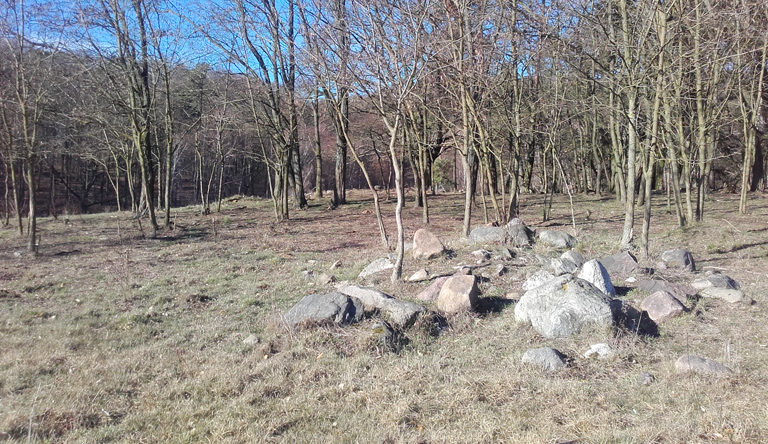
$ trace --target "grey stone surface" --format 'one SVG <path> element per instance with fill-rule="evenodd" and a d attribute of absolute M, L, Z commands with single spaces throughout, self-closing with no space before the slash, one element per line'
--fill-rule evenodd
<path fill-rule="evenodd" d="M 578 275 L 578 277 L 589 282 L 609 297 L 615 297 L 616 293 L 609 274 L 601 262 L 594 260 L 590 260 L 583 264 L 582 268 Z"/>
<path fill-rule="evenodd" d="M 522 285 L 523 290 L 530 290 L 538 287 L 546 283 L 555 278 L 553 274 L 548 271 L 544 270 L 539 270 L 528 278 Z"/>
<path fill-rule="evenodd" d="M 692 272 L 696 270 L 695 263 L 693 256 L 689 251 L 682 249 L 676 249 L 663 252 L 660 259 L 670 268 L 681 268 Z"/>
<path fill-rule="evenodd" d="M 504 275 L 506 271 L 506 267 L 502 264 L 497 264 L 494 270 L 494 275 L 499 277 Z"/>
<path fill-rule="evenodd" d="M 436 278 L 434 282 L 428 287 L 414 297 L 419 300 L 428 301 L 436 300 L 444 284 L 449 278 L 448 276 L 444 276 Z"/>
<path fill-rule="evenodd" d="M 544 230 L 538 233 L 538 238 L 539 242 L 543 243 L 556 248 L 572 248 L 576 246 L 577 240 L 569 234 L 561 231 L 551 230 Z"/>
<path fill-rule="evenodd" d="M 702 290 L 698 293 L 701 297 L 710 298 L 714 298 L 721 299 L 730 303 L 736 303 L 741 301 L 744 299 L 744 295 L 742 291 L 716 287 L 709 287 Z"/>
<path fill-rule="evenodd" d="M 493 259 L 498 260 L 502 260 L 506 261 L 511 260 L 515 257 L 514 256 L 512 252 L 509 248 L 505 247 L 501 247 L 501 248 L 495 250 L 493 255 Z"/>
<path fill-rule="evenodd" d="M 364 278 L 388 269 L 392 269 L 394 266 L 393 262 L 388 258 L 379 258 L 372 262 L 361 271 L 358 277 L 360 278 Z"/>
<path fill-rule="evenodd" d="M 420 314 L 425 311 L 424 307 L 415 303 L 400 300 L 377 290 L 365 287 L 354 285 L 346 285 L 338 288 L 338 292 L 357 299 L 361 301 L 366 311 L 371 311 L 377 308 L 383 313 L 395 324 L 404 328 L 410 327 Z"/>
<path fill-rule="evenodd" d="M 429 275 L 427 270 L 425 269 L 420 269 L 411 275 L 407 280 L 410 282 L 419 282 L 428 279 Z"/>
<path fill-rule="evenodd" d="M 518 219 L 514 219 L 503 227 L 485 226 L 480 226 L 473 229 L 470 233 L 469 242 L 477 244 L 509 244 L 516 247 L 529 247 L 534 236 L 534 232 Z"/>
<path fill-rule="evenodd" d="M 555 276 L 574 273 L 578 268 L 576 264 L 569 259 L 558 258 L 554 258 L 549 260 L 549 266 Z"/>
<path fill-rule="evenodd" d="M 539 348 L 526 350 L 521 359 L 523 363 L 536 366 L 547 372 L 555 372 L 567 367 L 566 359 L 564 355 L 556 349 L 548 347 L 543 347 Z"/>
<path fill-rule="evenodd" d="M 433 233 L 426 229 L 423 228 L 416 231 L 413 238 L 413 246 L 411 252 L 413 257 L 417 259 L 430 259 L 438 257 L 444 253 L 444 247 L 440 240 Z"/>
<path fill-rule="evenodd" d="M 643 385 L 651 385 L 655 380 L 655 378 L 651 373 L 647 372 L 640 372 L 637 377 L 638 382 Z"/>
<path fill-rule="evenodd" d="M 633 272 L 639 268 L 638 262 L 634 255 L 627 251 L 623 251 L 609 256 L 598 259 L 598 260 L 605 268 L 609 273 L 628 274 Z"/>
<path fill-rule="evenodd" d="M 483 249 L 479 249 L 472 252 L 471 251 L 471 255 L 479 259 L 490 259 L 492 254 L 488 251 Z"/>
<path fill-rule="evenodd" d="M 533 241 L 535 233 L 518 218 L 513 218 L 504 228 L 506 232 L 507 242 L 517 247 L 529 247 Z"/>
<path fill-rule="evenodd" d="M 518 322 L 530 322 L 535 330 L 543 336 L 548 338 L 567 337 L 579 332 L 582 328 L 589 324 L 609 326 L 613 324 L 613 315 L 611 307 L 611 298 L 587 281 L 568 275 L 564 275 L 555 278 L 545 284 L 526 292 L 515 306 L 515 317 Z"/>
<path fill-rule="evenodd" d="M 665 291 L 671 294 L 683 304 L 685 304 L 688 297 L 696 294 L 696 290 L 692 287 L 687 285 L 654 279 L 640 279 L 638 282 L 637 287 L 642 290 L 652 293 L 660 291 Z"/>
<path fill-rule="evenodd" d="M 570 261 L 576 265 L 576 267 L 581 267 L 585 263 L 585 259 L 581 254 L 574 250 L 569 250 L 561 255 L 561 259 Z"/>
<path fill-rule="evenodd" d="M 702 290 L 706 288 L 713 287 L 734 290 L 739 290 L 740 288 L 739 284 L 727 275 L 718 273 L 716 274 L 711 274 L 702 279 L 695 280 L 689 285 L 697 290 Z"/>
<path fill-rule="evenodd" d="M 479 226 L 470 231 L 469 240 L 471 243 L 482 244 L 504 244 L 507 240 L 507 233 L 503 227 Z"/>
<path fill-rule="evenodd" d="M 682 373 L 691 372 L 704 375 L 717 376 L 721 377 L 733 374 L 732 370 L 718 362 L 694 355 L 687 354 L 680 357 L 675 363 L 675 368 L 678 373 Z"/>
<path fill-rule="evenodd" d="M 359 321 L 362 317 L 364 313 L 363 305 L 359 299 L 351 298 L 344 294 L 337 292 L 333 292 L 328 294 L 312 294 L 304 297 L 284 315 L 285 321 L 290 325 L 294 325 L 302 323 L 313 323 L 332 322 L 342 324 Z"/>
<path fill-rule="evenodd" d="M 684 312 L 685 308 L 675 296 L 663 290 L 661 290 L 652 294 L 643 300 L 640 306 L 642 310 L 646 311 L 650 319 L 656 322 L 662 322 L 668 319 L 678 316 Z"/>
<path fill-rule="evenodd" d="M 449 278 L 444 284 L 441 289 L 437 299 L 437 308 L 442 311 L 450 314 L 465 310 L 471 310 L 476 307 L 479 290 L 477 286 L 476 277 L 471 275 L 464 276 L 454 276 Z"/>
<path fill-rule="evenodd" d="M 259 337 L 253 334 L 251 334 L 243 340 L 243 344 L 250 346 L 252 346 L 256 345 L 261 342 L 260 341 Z"/>

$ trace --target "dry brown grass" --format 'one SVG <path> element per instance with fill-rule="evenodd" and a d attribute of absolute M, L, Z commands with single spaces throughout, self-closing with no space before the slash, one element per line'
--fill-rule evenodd
<path fill-rule="evenodd" d="M 650 258 L 642 264 L 653 267 L 663 249 L 690 248 L 700 268 L 723 270 L 739 282 L 752 303 L 730 304 L 708 300 L 690 301 L 691 312 L 660 326 L 658 337 L 645 337 L 623 330 L 585 332 L 571 339 L 545 340 L 529 327 L 514 323 L 513 304 L 493 298 L 520 291 L 520 284 L 537 265 L 531 254 L 519 254 L 508 266 L 508 273 L 480 284 L 491 311 L 454 316 L 438 336 L 432 319 L 405 332 L 395 352 L 367 343 L 365 326 L 288 329 L 279 316 L 306 294 L 330 290 L 302 279 L 301 270 L 332 273 L 340 280 L 354 280 L 365 264 L 383 254 L 367 194 L 352 193 L 352 203 L 330 213 L 317 201 L 309 210 L 294 212 L 290 223 L 272 223 L 269 201 L 230 199 L 221 214 L 198 216 L 193 208 L 176 210 L 176 229 L 155 240 L 146 240 L 128 214 L 107 214 L 41 221 L 42 243 L 38 259 L 13 256 L 24 244 L 9 226 L 0 231 L 0 439 L 12 442 L 252 442 L 429 443 L 515 442 L 524 443 L 615 443 L 766 442 L 768 438 L 768 328 L 765 321 L 768 280 L 768 198 L 753 196 L 750 215 L 738 215 L 735 195 L 713 195 L 706 220 L 683 230 L 676 227 L 661 198 L 655 211 Z M 578 196 L 576 209 L 578 249 L 589 259 L 616 251 L 623 214 L 613 199 Z M 433 197 L 430 228 L 453 250 L 454 257 L 425 262 L 406 261 L 405 275 L 425 266 L 432 272 L 450 271 L 458 263 L 472 263 L 471 248 L 458 240 L 462 205 L 460 194 Z M 719 360 L 736 371 L 729 379 L 675 374 L 673 362 L 684 352 Z M 552 345 L 571 357 L 569 369 L 549 376 L 519 363 L 525 349 Z M 556 200 L 552 221 L 540 224 L 541 196 L 524 196 L 522 219 L 532 226 L 572 230 L 567 199 Z M 373 281 L 379 289 L 407 300 L 428 284 L 390 283 L 386 273 Z M 610 342 L 617 354 L 606 361 L 586 360 L 582 354 L 595 342 Z M 419 208 L 406 209 L 407 236 L 422 227 Z M 652 372 L 657 381 L 648 387 L 636 382 L 640 371 Z M 393 203 L 383 205 L 390 235 L 394 235 Z M 636 305 L 646 294 L 629 288 L 622 297 Z M 255 346 L 242 343 L 251 334 L 259 338 Z M 330 272 L 329 267 L 339 259 L 343 266 Z M 671 272 L 663 272 L 669 280 L 681 277 Z"/>

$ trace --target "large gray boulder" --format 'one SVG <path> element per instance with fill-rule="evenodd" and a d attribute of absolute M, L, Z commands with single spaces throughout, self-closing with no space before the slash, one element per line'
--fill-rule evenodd
<path fill-rule="evenodd" d="M 507 242 L 517 247 L 529 247 L 534 239 L 535 233 L 518 218 L 514 218 L 504 227 L 507 237 Z"/>
<path fill-rule="evenodd" d="M 304 297 L 284 315 L 285 321 L 290 325 L 295 325 L 305 323 L 318 323 L 331 322 L 339 324 L 345 324 L 358 321 L 362 319 L 364 312 L 363 305 L 359 299 L 353 298 L 338 292 L 333 292 L 326 294 L 312 294 Z"/>
<path fill-rule="evenodd" d="M 609 274 L 605 267 L 598 261 L 593 259 L 583 264 L 582 268 L 578 275 L 578 277 L 589 282 L 608 296 L 615 297 L 616 293 Z"/>
<path fill-rule="evenodd" d="M 477 286 L 476 277 L 472 275 L 462 275 L 450 277 L 444 284 L 441 289 L 436 302 L 437 308 L 446 313 L 451 314 L 467 310 L 471 310 L 476 307 L 479 290 Z"/>
<path fill-rule="evenodd" d="M 545 337 L 550 338 L 567 337 L 579 332 L 582 328 L 590 324 L 603 325 L 608 326 L 613 324 L 613 315 L 611 307 L 611 298 L 585 280 L 576 278 L 571 275 L 564 275 L 555 278 L 540 286 L 526 292 L 515 306 L 515 317 L 518 322 L 530 322 L 535 330 Z"/>
<path fill-rule="evenodd" d="M 573 263 L 574 263 L 577 268 L 582 266 L 585 262 L 584 258 L 581 254 L 574 250 L 569 250 L 562 254 L 560 258 L 563 260 L 568 260 Z"/>
<path fill-rule="evenodd" d="M 517 247 L 530 247 L 535 233 L 520 220 L 516 218 L 503 227 L 487 226 L 482 226 L 474 228 L 470 233 L 469 238 L 470 243 L 481 244 L 508 244 Z"/>
<path fill-rule="evenodd" d="M 668 268 L 682 268 L 692 272 L 696 270 L 694 259 L 690 251 L 682 249 L 676 249 L 663 252 L 660 258 Z"/>
<path fill-rule="evenodd" d="M 551 230 L 544 230 L 538 233 L 538 239 L 540 242 L 556 248 L 572 248 L 576 246 L 577 240 L 569 234 L 561 231 Z"/>
<path fill-rule="evenodd" d="M 469 242 L 477 244 L 505 244 L 507 240 L 507 233 L 503 227 L 485 226 L 475 227 L 470 233 Z"/>
<path fill-rule="evenodd" d="M 338 288 L 338 292 L 357 299 L 361 301 L 366 311 L 371 311 L 378 309 L 383 313 L 396 325 L 403 328 L 408 328 L 415 322 L 421 312 L 425 311 L 424 307 L 415 303 L 400 300 L 377 290 L 365 287 L 354 285 L 345 285 Z"/>
<path fill-rule="evenodd" d="M 569 259 L 565 258 L 552 258 L 549 262 L 549 266 L 555 276 L 574 273 L 578 268 L 576 264 Z"/>
<path fill-rule="evenodd" d="M 416 259 L 424 258 L 425 259 L 430 259 L 438 257 L 444 253 L 444 246 L 434 234 L 428 230 L 422 228 L 416 231 L 413 239 L 412 256 Z"/>

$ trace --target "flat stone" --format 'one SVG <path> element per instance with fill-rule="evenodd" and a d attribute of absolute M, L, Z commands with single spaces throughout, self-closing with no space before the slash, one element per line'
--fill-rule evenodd
<path fill-rule="evenodd" d="M 702 290 L 706 288 L 713 287 L 735 290 L 739 290 L 740 288 L 739 284 L 727 275 L 717 273 L 709 275 L 705 278 L 696 280 L 689 285 L 697 290 Z"/>
<path fill-rule="evenodd" d="M 639 266 L 636 257 L 626 250 L 606 257 L 598 259 L 598 260 L 605 268 L 609 273 L 629 274 L 637 270 Z"/>
<path fill-rule="evenodd" d="M 577 240 L 569 234 L 561 231 L 551 230 L 544 230 L 538 233 L 538 240 L 543 243 L 556 248 L 572 248 L 576 246 Z"/>
<path fill-rule="evenodd" d="M 434 282 L 428 287 L 415 296 L 415 298 L 420 300 L 427 301 L 431 301 L 436 300 L 438 296 L 443 285 L 450 278 L 447 276 L 436 278 Z"/>
<path fill-rule="evenodd" d="M 416 231 L 413 239 L 412 256 L 416 259 L 432 259 L 438 257 L 444 253 L 444 246 L 434 234 L 428 230 L 422 228 Z"/>
<path fill-rule="evenodd" d="M 694 259 L 690 251 L 682 249 L 676 249 L 663 252 L 660 259 L 670 268 L 681 268 L 692 272 L 696 270 Z"/>
<path fill-rule="evenodd" d="M 451 314 L 466 310 L 471 310 L 475 308 L 477 304 L 477 299 L 479 292 L 477 285 L 475 276 L 468 275 L 466 276 L 454 276 L 449 278 L 444 284 L 441 289 L 437 299 L 437 308 L 443 312 Z"/>
<path fill-rule="evenodd" d="M 699 293 L 699 295 L 706 298 L 714 298 L 721 299 L 727 302 L 732 303 L 736 303 L 741 301 L 744 299 L 744 295 L 742 291 L 716 287 L 711 287 L 703 289 Z"/>
<path fill-rule="evenodd" d="M 654 293 L 644 299 L 640 306 L 642 310 L 646 311 L 651 320 L 655 322 L 662 322 L 666 320 L 677 316 L 684 312 L 685 308 L 676 297 L 668 292 L 662 290 Z"/>
<path fill-rule="evenodd" d="M 718 377 L 727 376 L 733 374 L 733 371 L 729 368 L 715 361 L 694 355 L 687 354 L 680 357 L 675 363 L 675 368 L 678 373 L 682 373 L 691 372 L 703 375 L 718 376 Z"/>
<path fill-rule="evenodd" d="M 407 328 L 411 326 L 421 313 L 425 311 L 424 307 L 415 303 L 400 300 L 377 290 L 365 287 L 354 285 L 347 285 L 339 288 L 337 291 L 343 294 L 360 300 L 365 310 L 369 312 L 378 309 L 383 313 L 395 324 L 403 328 Z"/>
<path fill-rule="evenodd" d="M 362 270 L 358 276 L 360 278 L 365 278 L 369 276 L 380 272 L 386 270 L 394 268 L 394 264 L 392 262 L 389 258 L 379 258 L 372 262 Z"/>
<path fill-rule="evenodd" d="M 591 260 L 583 264 L 582 268 L 578 275 L 579 278 L 583 279 L 592 284 L 606 295 L 612 297 L 616 296 L 615 288 L 612 284 L 610 276 L 608 272 L 601 262 L 595 260 Z"/>
<path fill-rule="evenodd" d="M 304 297 L 284 315 L 285 321 L 290 325 L 296 325 L 302 323 L 312 323 L 333 322 L 339 324 L 344 324 L 359 321 L 362 317 L 364 313 L 363 305 L 359 299 L 351 298 L 344 294 L 337 292 L 333 292 L 328 294 L 312 294 Z"/>
<path fill-rule="evenodd" d="M 489 251 L 482 249 L 478 250 L 476 250 L 472 252 L 471 251 L 471 255 L 477 258 L 482 259 L 489 259 L 491 258 L 491 254 Z"/>
<path fill-rule="evenodd" d="M 556 349 L 548 347 L 541 347 L 543 348 L 529 349 L 524 353 L 521 360 L 525 364 L 533 365 L 547 372 L 555 372 L 563 369 L 567 367 L 566 357 Z"/>

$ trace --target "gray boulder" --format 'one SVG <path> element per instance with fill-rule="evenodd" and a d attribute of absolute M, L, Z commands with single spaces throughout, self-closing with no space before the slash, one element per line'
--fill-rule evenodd
<path fill-rule="evenodd" d="M 284 315 L 285 321 L 290 325 L 295 325 L 305 323 L 316 323 L 331 322 L 339 324 L 345 324 L 358 321 L 363 318 L 364 310 L 363 305 L 359 299 L 353 298 L 338 292 L 333 292 L 328 294 L 312 294 L 304 297 Z"/>
<path fill-rule="evenodd" d="M 585 259 L 581 254 L 574 250 L 569 250 L 561 255 L 561 260 L 568 260 L 575 264 L 576 267 L 581 267 L 585 263 Z"/>
<path fill-rule="evenodd" d="M 680 357 L 675 363 L 675 368 L 678 373 L 682 373 L 691 372 L 704 375 L 716 376 L 720 377 L 730 375 L 734 372 L 729 368 L 715 361 L 694 355 L 687 354 Z"/>
<path fill-rule="evenodd" d="M 422 228 L 416 231 L 413 239 L 412 256 L 417 259 L 423 258 L 424 259 L 430 259 L 438 257 L 444 253 L 444 246 L 434 234 L 428 230 Z"/>
<path fill-rule="evenodd" d="M 564 275 L 555 278 L 544 284 L 526 292 L 515 306 L 515 317 L 518 322 L 530 322 L 535 330 L 543 336 L 548 338 L 567 337 L 579 332 L 582 328 L 590 324 L 609 326 L 614 323 L 611 305 L 611 298 L 587 281 L 568 275 Z"/>
<path fill-rule="evenodd" d="M 604 343 L 600 343 L 596 344 L 593 344 L 588 351 L 585 352 L 584 357 L 589 358 L 596 357 L 600 359 L 604 359 L 609 357 L 613 355 L 614 351 L 608 344 Z"/>
<path fill-rule="evenodd" d="M 598 260 L 591 260 L 583 264 L 582 268 L 578 275 L 579 278 L 589 282 L 605 294 L 611 297 L 615 297 L 616 293 L 609 274 L 605 267 Z"/>
<path fill-rule="evenodd" d="M 475 227 L 470 233 L 469 238 L 470 243 L 483 244 L 505 244 L 507 240 L 507 234 L 504 228 L 500 227 L 486 226 Z"/>
<path fill-rule="evenodd" d="M 451 314 L 466 310 L 471 310 L 476 307 L 479 290 L 477 286 L 476 277 L 472 275 L 452 276 L 443 284 L 437 299 L 437 308 L 443 312 Z"/>
<path fill-rule="evenodd" d="M 689 251 L 682 249 L 676 249 L 663 252 L 660 258 L 666 266 L 670 268 L 682 268 L 692 272 L 696 270 L 695 264 L 693 256 Z"/>
<path fill-rule="evenodd" d="M 531 244 L 534 237 L 535 233 L 518 218 L 514 218 L 504 227 L 507 236 L 508 242 L 517 247 L 529 247 Z"/>
<path fill-rule="evenodd" d="M 385 257 L 377 259 L 372 262 L 361 271 L 358 277 L 361 278 L 365 278 L 369 276 L 380 272 L 385 270 L 394 268 L 394 264 L 390 259 Z"/>
<path fill-rule="evenodd" d="M 357 299 L 361 301 L 366 311 L 371 311 L 378 309 L 383 313 L 395 324 L 403 328 L 407 328 L 411 326 L 421 313 L 425 311 L 424 307 L 415 303 L 400 300 L 377 290 L 365 287 L 354 285 L 345 285 L 338 288 L 338 292 Z"/>
<path fill-rule="evenodd" d="M 719 274 L 710 274 L 705 278 L 696 280 L 689 285 L 697 290 L 702 290 L 706 288 L 713 287 L 735 290 L 739 290 L 740 288 L 739 284 L 727 275 L 717 273 Z"/>
<path fill-rule="evenodd" d="M 609 273 L 629 274 L 637 270 L 639 266 L 636 257 L 626 250 L 598 260 Z"/>
<path fill-rule="evenodd" d="M 656 322 L 661 322 L 679 315 L 685 311 L 685 308 L 675 296 L 663 290 L 652 294 L 643 300 L 640 306 L 648 315 L 650 319 Z"/>
<path fill-rule="evenodd" d="M 572 248 L 576 246 L 577 240 L 569 234 L 561 231 L 549 230 L 545 230 L 538 233 L 538 238 L 540 242 L 556 248 Z"/>
<path fill-rule="evenodd" d="M 555 372 L 567 367 L 566 358 L 563 354 L 554 348 L 546 347 L 542 347 L 543 348 L 530 349 L 525 352 L 521 359 L 523 363 L 536 366 L 547 372 Z"/>
<path fill-rule="evenodd" d="M 576 264 L 569 259 L 558 258 L 554 258 L 549 261 L 549 265 L 554 275 L 557 276 L 574 273 L 578 268 Z"/>

